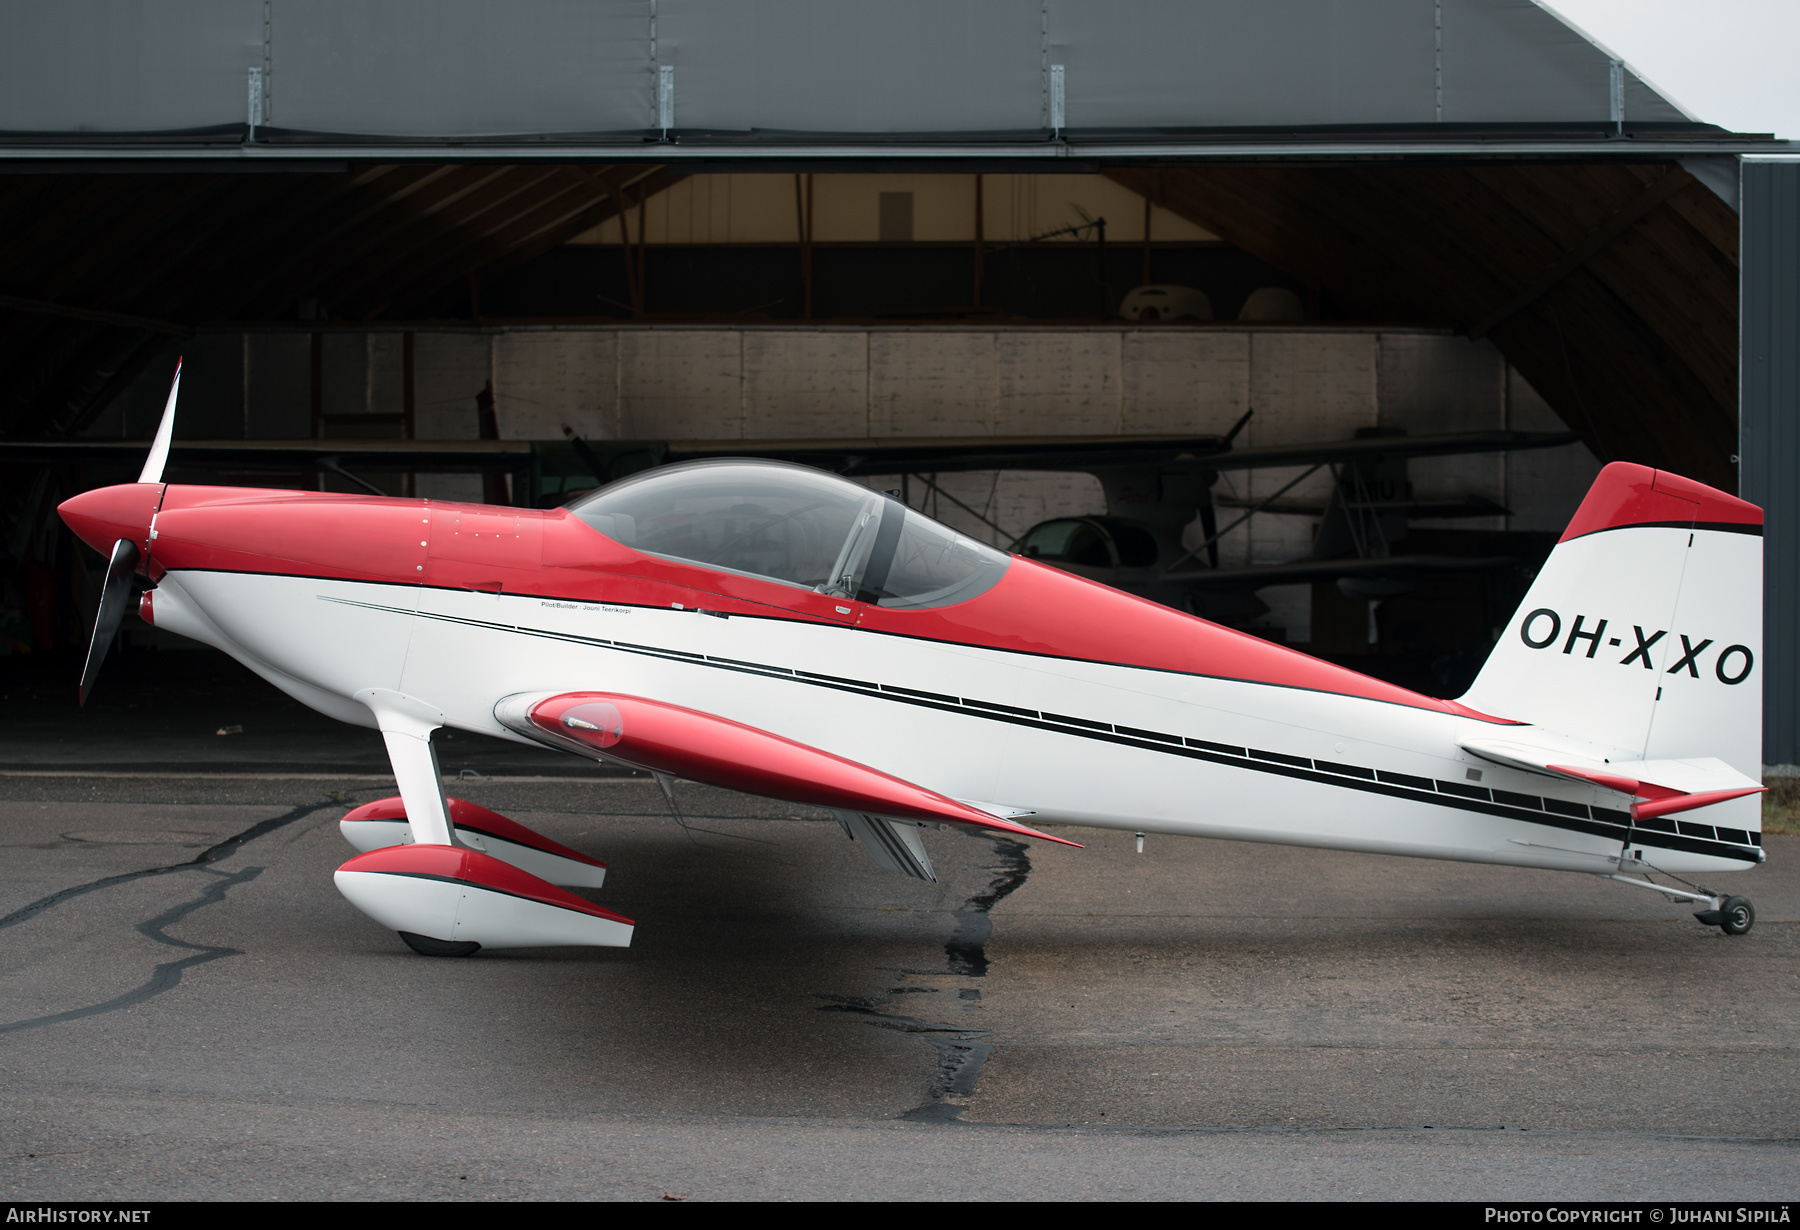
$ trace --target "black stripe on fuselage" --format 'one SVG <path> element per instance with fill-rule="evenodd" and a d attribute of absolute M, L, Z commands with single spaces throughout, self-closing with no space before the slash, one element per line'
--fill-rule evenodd
<path fill-rule="evenodd" d="M 413 611 L 321 595 L 322 600 L 450 623 L 555 640 L 830 689 L 912 706 L 959 714 L 1284 777 L 1599 836 L 1646 847 L 1665 848 L 1754 863 L 1759 860 L 1760 833 L 1744 833 L 1747 841 L 1719 840 L 1713 826 L 1660 818 L 1631 824 L 1628 812 L 1551 798 L 1500 791 L 1395 772 L 1249 748 L 971 699 L 670 649 L 429 612 Z"/>

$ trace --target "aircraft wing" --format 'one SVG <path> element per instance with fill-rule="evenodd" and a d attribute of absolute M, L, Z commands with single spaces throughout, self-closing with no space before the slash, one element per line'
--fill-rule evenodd
<path fill-rule="evenodd" d="M 1582 437 L 1573 432 L 1501 431 L 1451 433 L 1432 436 L 1383 436 L 1332 442 L 1272 445 L 1236 448 L 1221 456 L 1208 459 L 1209 467 L 1220 470 L 1299 466 L 1384 458 L 1408 458 L 1536 449 L 1560 446 L 1578 441 Z"/>
<path fill-rule="evenodd" d="M 1231 448 L 1225 436 L 1159 435 L 1151 436 L 1071 436 L 814 439 L 582 440 L 581 445 L 610 473 L 621 457 L 649 456 L 648 465 L 732 456 L 796 462 L 848 475 L 999 469 L 1077 469 L 1095 465 L 1161 464 L 1212 457 Z M 564 462 L 577 456 L 569 442 L 517 440 L 412 440 L 342 439 L 175 441 L 171 458 L 182 465 L 210 468 L 292 470 L 332 460 L 368 469 L 405 471 L 482 470 L 530 466 L 534 452 L 555 454 Z M 71 462 L 141 464 L 149 442 L 63 439 L 0 441 L 0 462 Z"/>
<path fill-rule="evenodd" d="M 611 692 L 523 693 L 502 699 L 494 716 L 510 730 L 547 746 L 648 771 L 665 781 L 676 777 L 794 803 L 831 809 L 852 839 L 861 839 L 880 864 L 924 879 L 935 879 L 917 833 L 918 826 L 944 824 L 1077 846 L 1007 818 L 1020 810 L 958 800 L 859 763 L 735 720 L 647 698 Z"/>
<path fill-rule="evenodd" d="M 1410 519 L 1456 519 L 1495 516 L 1512 516 L 1511 510 L 1484 496 L 1474 494 L 1442 500 L 1353 501 L 1345 503 L 1347 508 L 1377 515 L 1385 513 L 1398 514 Z M 1215 495 L 1214 504 L 1221 508 L 1246 508 L 1268 514 L 1321 517 L 1327 514 L 1330 506 L 1326 501 L 1289 500 L 1259 501 L 1244 497 Z"/>
<path fill-rule="evenodd" d="M 207 469 L 292 471 L 333 462 L 377 471 L 456 470 L 480 471 L 530 466 L 533 446 L 531 441 L 491 440 L 302 439 L 298 440 L 222 440 L 173 442 L 170 451 L 172 464 Z M 66 439 L 0 441 L 0 462 L 115 463 L 139 467 L 149 446 L 147 442 Z"/>
<path fill-rule="evenodd" d="M 1235 448 L 1229 436 L 1122 436 L 968 437 L 766 441 L 750 440 L 669 441 L 669 461 L 725 456 L 747 456 L 807 464 L 849 476 L 989 470 L 1091 470 L 1116 466 L 1198 463 L 1215 470 L 1295 466 L 1382 458 L 1471 454 L 1561 446 L 1581 439 L 1573 432 L 1485 431 L 1415 437 L 1399 436 L 1248 448 Z"/>
<path fill-rule="evenodd" d="M 1376 558 L 1302 559 L 1280 564 L 1211 569 L 1195 568 L 1166 572 L 1162 579 L 1205 588 L 1252 589 L 1268 586 L 1332 580 L 1347 577 L 1401 577 L 1425 574 L 1467 571 L 1501 567 L 1515 563 L 1512 557 L 1482 557 L 1431 555 L 1413 555 Z"/>
<path fill-rule="evenodd" d="M 1079 436 L 884 438 L 828 440 L 697 440 L 668 442 L 670 462 L 729 456 L 785 461 L 812 466 L 848 476 L 859 476 L 999 470 L 1087 470 L 1097 466 L 1157 465 L 1201 461 L 1211 464 L 1214 458 L 1228 454 L 1232 444 L 1227 436 Z"/>
<path fill-rule="evenodd" d="M 530 492 L 518 502 L 536 504 L 540 491 L 561 499 L 571 478 L 581 490 L 663 464 L 667 449 L 661 441 L 412 440 L 386 438 L 311 438 L 291 440 L 175 440 L 170 449 L 170 465 L 180 470 L 238 475 L 263 473 L 278 476 L 313 470 L 337 473 L 356 484 L 381 493 L 360 474 L 427 473 L 509 473 L 515 476 L 515 493 Z M 125 441 L 68 439 L 0 441 L 0 463 L 77 463 L 137 469 L 149 445 Z"/>
<path fill-rule="evenodd" d="M 1416 437 L 1402 436 L 1235 449 L 1230 435 L 1052 436 L 812 439 L 584 440 L 578 447 L 566 441 L 341 439 L 177 441 L 171 448 L 171 464 L 202 469 L 289 471 L 314 467 L 400 472 L 522 470 L 537 465 L 557 472 L 604 469 L 596 478 L 607 481 L 661 463 L 727 457 L 753 457 L 809 465 L 848 476 L 999 470 L 1089 470 L 1122 466 L 1196 464 L 1213 470 L 1303 465 L 1376 458 L 1446 455 L 1551 447 L 1578 440 L 1575 433 L 1492 431 Z M 0 462 L 69 462 L 141 464 L 148 442 L 66 439 L 0 441 Z"/>

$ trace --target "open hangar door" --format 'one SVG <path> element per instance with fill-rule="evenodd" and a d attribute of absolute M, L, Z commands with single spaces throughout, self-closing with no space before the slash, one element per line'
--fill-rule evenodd
<path fill-rule="evenodd" d="M 774 5 L 752 31 L 706 5 L 612 6 L 645 30 L 605 42 L 618 76 L 595 101 L 570 94 L 553 4 L 501 33 L 473 6 L 451 6 L 445 19 L 509 45 L 500 70 L 451 103 L 414 80 L 350 80 L 329 47 L 389 18 L 326 7 L 265 26 L 231 81 L 239 123 L 171 87 L 160 132 L 44 102 L 0 187 L 7 438 L 135 442 L 148 438 L 177 352 L 188 355 L 181 439 L 296 444 L 285 457 L 178 452 L 176 477 L 549 503 L 607 476 L 591 472 L 693 453 L 822 441 L 1227 435 L 1240 450 L 1444 431 L 1572 431 L 1571 448 L 1417 458 L 1375 474 L 1386 502 L 1414 504 L 1359 555 L 1424 543 L 1434 554 L 1514 561 L 1380 588 L 1289 578 L 1227 614 L 1240 625 L 1433 692 L 1457 693 L 1601 462 L 1638 460 L 1733 490 L 1737 432 L 1737 156 L 1773 146 L 1695 123 L 1591 44 L 1531 4 L 1469 3 L 1315 6 L 1323 24 L 1199 5 L 997 6 L 947 52 L 948 10 L 850 5 L 808 30 L 832 45 L 751 62 L 723 54 L 733 37 L 767 41 L 797 15 Z M 78 641 L 92 573 L 49 518 L 56 496 L 134 467 L 72 452 L 49 464 L 18 461 L 7 486 L 11 640 L 63 647 Z M 1311 554 L 1339 479 L 1303 464 L 1223 472 L 1191 501 L 1181 565 L 1245 570 Z M 1132 517 L 1092 472 L 1013 465 L 870 477 L 967 532 L 1006 546 L 1045 521 Z M 1221 62 L 1205 76 L 1145 48 L 1204 45 Z M 404 446 L 462 440 L 460 458 L 409 463 Z M 1183 310 L 1146 313 L 1142 287 L 1172 288 Z M 353 441 L 396 443 L 362 465 Z M 602 461 L 586 464 L 564 427 Z"/>

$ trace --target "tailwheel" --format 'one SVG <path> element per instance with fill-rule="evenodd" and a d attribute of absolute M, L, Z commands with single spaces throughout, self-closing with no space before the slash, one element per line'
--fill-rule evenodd
<path fill-rule="evenodd" d="M 401 931 L 399 935 L 410 948 L 423 955 L 438 957 L 466 957 L 474 955 L 482 946 L 475 942 L 442 940 L 409 932 Z"/>
<path fill-rule="evenodd" d="M 1755 911 L 1749 899 L 1741 896 L 1733 896 L 1726 899 L 1719 909 L 1721 930 L 1728 935 L 1744 935 L 1752 929 L 1755 919 Z"/>

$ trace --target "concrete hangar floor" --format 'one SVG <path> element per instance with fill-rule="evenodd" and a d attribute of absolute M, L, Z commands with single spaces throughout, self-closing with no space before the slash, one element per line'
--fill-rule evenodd
<path fill-rule="evenodd" d="M 598 901 L 639 921 L 632 949 L 505 952 L 460 961 L 419 958 L 337 895 L 330 872 L 350 855 L 335 822 L 352 805 L 388 794 L 374 733 L 314 726 L 270 692 L 239 738 L 218 738 L 206 699 L 156 718 L 155 764 L 108 763 L 99 746 L 136 715 L 130 677 L 97 694 L 86 733 L 58 717 L 22 728 L 28 695 L 11 696 L 0 751 L 0 1185 L 12 1200 L 196 1198 L 1009 1199 L 1127 1198 L 1778 1199 L 1791 1194 L 1800 1119 L 1799 838 L 1777 837 L 1754 879 L 1760 926 L 1730 939 L 1648 894 L 1569 875 L 1154 837 L 1140 856 L 1128 834 L 1069 831 L 1087 850 L 933 833 L 936 886 L 882 872 L 822 815 L 692 785 L 679 789 L 689 829 L 675 824 L 654 784 L 465 740 L 442 750 L 456 792 L 612 864 Z"/>

